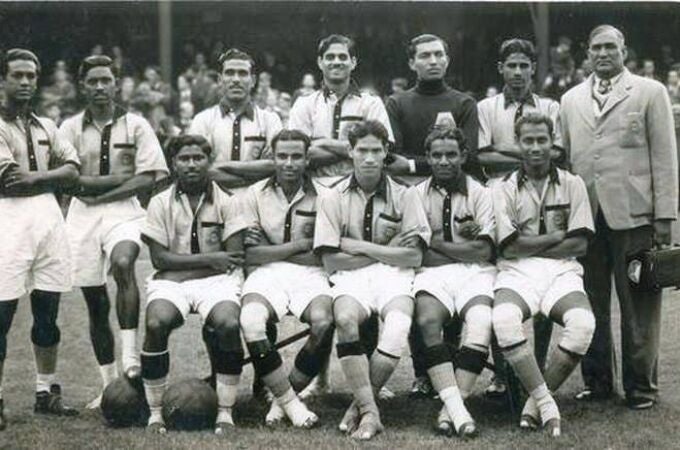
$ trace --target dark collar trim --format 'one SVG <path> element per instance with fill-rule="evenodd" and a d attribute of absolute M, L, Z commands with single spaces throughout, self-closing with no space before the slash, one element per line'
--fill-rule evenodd
<path fill-rule="evenodd" d="M 387 201 L 387 176 L 383 173 L 380 180 L 378 184 L 374 195 L 378 196 Z M 343 192 L 347 192 L 348 190 L 352 190 L 361 189 L 357 179 L 354 173 L 351 173 L 348 185 Z"/>
<path fill-rule="evenodd" d="M 348 89 L 345 95 L 346 98 L 351 95 L 359 97 L 361 96 L 361 92 L 359 87 L 355 80 L 351 79 L 349 85 Z M 327 100 L 329 96 L 333 93 L 324 83 L 321 89 L 325 100 Z"/>
<path fill-rule="evenodd" d="M 255 112 L 255 108 L 253 103 L 251 100 L 245 107 L 241 115 L 248 117 L 251 121 L 254 120 Z M 219 103 L 219 107 L 221 112 L 222 117 L 226 116 L 226 115 L 234 110 L 223 101 Z"/>
<path fill-rule="evenodd" d="M 536 108 L 536 104 L 533 92 L 529 89 L 526 94 L 523 98 L 519 99 L 515 99 L 511 94 L 509 89 L 506 85 L 503 89 L 502 94 L 504 98 L 504 110 L 511 106 L 515 102 L 522 104 L 528 104 Z"/>
<path fill-rule="evenodd" d="M 127 114 L 127 110 L 119 105 L 115 104 L 114 109 L 112 123 L 114 123 L 126 114 Z M 86 108 L 84 112 L 83 119 L 83 127 L 94 123 L 94 118 L 93 120 L 92 114 L 89 108 Z"/>
<path fill-rule="evenodd" d="M 449 194 L 455 193 L 459 193 L 465 196 L 467 196 L 468 193 L 466 176 L 462 171 L 457 178 L 448 183 L 439 183 L 434 177 L 431 177 L 431 182 L 429 188 L 430 190 L 434 188 L 439 190 L 443 190 Z"/>
<path fill-rule="evenodd" d="M 317 195 L 316 189 L 310 177 L 306 173 L 303 178 L 302 190 L 306 194 L 312 194 Z M 279 184 L 276 178 L 276 175 L 271 175 L 267 180 L 262 188 L 262 191 L 269 189 L 273 189 L 279 186 Z"/>
<path fill-rule="evenodd" d="M 529 179 L 524 169 L 523 164 L 517 171 L 517 183 L 518 189 L 521 189 L 524 185 Z M 549 174 L 549 182 L 556 185 L 560 184 L 558 171 L 556 166 L 551 162 L 548 176 Z"/>
<path fill-rule="evenodd" d="M 214 184 L 212 181 L 208 181 L 208 184 L 205 190 L 205 201 L 210 203 L 214 203 Z M 179 200 L 181 196 L 185 194 L 185 193 L 180 186 L 178 180 L 175 183 L 175 195 L 174 193 L 175 200 Z"/>

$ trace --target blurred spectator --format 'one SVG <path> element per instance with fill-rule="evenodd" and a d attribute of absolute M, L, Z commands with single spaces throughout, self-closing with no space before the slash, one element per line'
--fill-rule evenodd
<path fill-rule="evenodd" d="M 58 127 L 62 121 L 62 115 L 60 107 L 58 101 L 49 100 L 41 102 L 40 114 L 53 120 Z"/>
<path fill-rule="evenodd" d="M 278 100 L 279 93 L 276 89 L 270 88 L 267 92 L 266 100 L 265 102 L 264 109 L 269 110 L 267 111 L 277 112 Z"/>
<path fill-rule="evenodd" d="M 555 100 L 559 101 L 561 97 L 567 90 L 576 85 L 574 78 L 575 62 L 571 52 L 571 39 L 565 36 L 558 37 L 558 45 L 550 49 L 550 72 L 544 81 L 541 91 L 542 95 L 547 96 Z"/>
<path fill-rule="evenodd" d="M 140 111 L 150 111 L 160 106 L 167 112 L 171 105 L 171 89 L 170 85 L 162 80 L 158 68 L 150 65 L 145 68 L 144 73 L 144 80 L 137 85 L 134 96 L 133 102 Z M 149 116 L 145 114 L 145 117 L 151 121 Z"/>
<path fill-rule="evenodd" d="M 316 81 L 314 75 L 310 73 L 303 74 L 300 87 L 294 92 L 293 97 L 293 104 L 298 97 L 308 95 L 312 93 L 316 90 Z"/>
<path fill-rule="evenodd" d="M 283 127 L 287 129 L 289 119 L 290 111 L 292 104 L 292 98 L 290 94 L 286 92 L 281 92 L 278 97 L 276 112 L 277 112 L 281 120 Z"/>
<path fill-rule="evenodd" d="M 670 70 L 667 75 L 667 80 L 666 85 L 672 104 L 680 103 L 679 88 L 680 77 L 677 70 Z"/>
<path fill-rule="evenodd" d="M 644 77 L 660 81 L 656 74 L 655 62 L 650 59 L 644 59 L 642 69 L 640 75 Z"/>
<path fill-rule="evenodd" d="M 131 107 L 132 102 L 135 90 L 135 79 L 129 76 L 127 76 L 122 78 L 120 84 L 120 88 L 117 101 L 120 105 L 127 109 Z"/>
<path fill-rule="evenodd" d="M 193 64 L 185 71 L 185 75 L 188 81 L 191 83 L 204 76 L 209 69 L 204 53 L 198 51 L 194 57 Z"/>
<path fill-rule="evenodd" d="M 111 50 L 113 62 L 113 66 L 116 68 L 120 77 L 128 76 L 134 74 L 134 68 L 132 64 L 128 58 L 124 56 L 123 52 L 121 47 L 117 46 L 113 46 Z"/>
<path fill-rule="evenodd" d="M 256 91 L 254 98 L 256 104 L 261 108 L 266 109 L 267 107 L 267 101 L 270 94 L 272 78 L 268 72 L 260 72 L 258 77 L 258 81 Z"/>
<path fill-rule="evenodd" d="M 179 75 L 177 79 L 177 92 L 178 104 L 185 102 L 191 102 L 192 98 L 192 91 L 191 86 L 187 79 L 185 75 Z"/>
<path fill-rule="evenodd" d="M 195 79 L 194 80 L 191 87 L 192 102 L 194 105 L 196 111 L 201 111 L 217 103 L 221 96 L 220 91 L 220 87 L 218 82 L 219 76 L 218 72 L 214 70 L 206 70 Z"/>
<path fill-rule="evenodd" d="M 675 61 L 673 55 L 673 50 L 671 46 L 667 44 L 663 44 L 661 48 L 661 60 L 660 58 L 661 63 L 659 68 L 661 73 L 667 72 L 673 68 Z"/>
<path fill-rule="evenodd" d="M 178 125 L 183 135 L 188 129 L 194 116 L 195 111 L 194 106 L 190 101 L 184 101 L 179 104 L 178 114 L 179 118 Z"/>
<path fill-rule="evenodd" d="M 625 62 L 625 66 L 630 72 L 634 74 L 638 74 L 639 69 L 638 65 L 638 61 L 637 54 L 633 48 L 627 47 L 627 54 Z"/>
<path fill-rule="evenodd" d="M 103 55 L 103 46 L 100 44 L 95 44 L 92 48 L 90 52 L 90 55 Z"/>
<path fill-rule="evenodd" d="M 163 117 L 159 122 L 158 127 L 156 130 L 156 134 L 163 149 L 167 148 L 168 141 L 172 138 L 181 134 L 182 130 L 176 125 L 172 117 Z"/>
<path fill-rule="evenodd" d="M 71 77 L 65 68 L 60 68 L 54 70 L 51 79 L 51 84 L 43 88 L 41 92 L 41 99 L 43 103 L 57 103 L 61 111 L 65 115 L 72 115 L 77 110 L 77 92 L 75 86 L 71 81 Z"/>
<path fill-rule="evenodd" d="M 395 94 L 397 93 L 404 92 L 408 87 L 408 82 L 406 78 L 402 77 L 396 77 L 398 78 L 393 78 L 391 81 L 391 94 Z"/>
<path fill-rule="evenodd" d="M 488 98 L 494 97 L 494 96 L 498 95 L 498 88 L 495 86 L 489 86 L 486 91 L 485 93 L 485 97 Z"/>

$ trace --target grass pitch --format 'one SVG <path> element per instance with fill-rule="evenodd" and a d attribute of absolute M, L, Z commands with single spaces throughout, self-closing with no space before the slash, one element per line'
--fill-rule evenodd
<path fill-rule="evenodd" d="M 558 392 L 556 397 L 563 416 L 563 437 L 553 441 L 540 432 L 524 433 L 520 432 L 505 403 L 487 400 L 481 395 L 491 373 L 484 372 L 468 405 L 481 430 L 481 437 L 471 442 L 435 436 L 432 428 L 441 403 L 434 400 L 411 400 L 407 394 L 412 378 L 410 358 L 404 357 L 388 386 L 398 394 L 397 398 L 380 404 L 385 432 L 368 443 L 357 443 L 337 431 L 336 426 L 351 400 L 337 359 L 333 356 L 331 368 L 334 393 L 311 401 L 308 406 L 320 416 L 320 426 L 311 431 L 297 430 L 285 425 L 273 429 L 263 426 L 266 407 L 251 398 L 252 366 L 245 367 L 235 415 L 238 428 L 228 436 L 216 437 L 209 432 L 170 432 L 164 436 L 148 435 L 143 428 L 111 429 L 105 425 L 99 411 L 88 411 L 83 408 L 101 389 L 100 377 L 89 339 L 86 308 L 80 292 L 63 295 L 60 322 L 62 337 L 58 373 L 66 402 L 81 409 L 81 415 L 74 419 L 35 417 L 32 412 L 34 397 L 34 366 L 30 340 L 31 317 L 29 303 L 22 299 L 10 334 L 4 381 L 4 397 L 9 428 L 0 434 L 0 449 L 172 449 L 195 448 L 217 449 L 284 448 L 416 448 L 420 450 L 446 447 L 497 449 L 520 448 L 566 448 L 595 449 L 648 448 L 680 448 L 680 326 L 680 291 L 665 291 L 664 298 L 661 357 L 659 366 L 660 378 L 660 402 L 652 410 L 636 412 L 627 409 L 620 398 L 604 402 L 585 404 L 575 402 L 572 398 L 582 384 L 578 370 Z M 186 324 L 171 337 L 171 379 L 186 376 L 202 377 L 208 373 L 208 359 L 202 342 L 198 317 L 192 316 Z M 280 327 L 280 339 L 303 328 L 291 318 L 285 318 Z M 140 286 L 151 270 L 148 259 L 138 263 Z M 284 360 L 290 365 L 300 342 L 284 349 Z M 112 324 L 116 322 L 112 307 Z"/>

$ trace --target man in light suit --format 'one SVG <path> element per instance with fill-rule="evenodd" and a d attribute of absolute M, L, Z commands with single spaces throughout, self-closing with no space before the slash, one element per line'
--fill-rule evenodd
<path fill-rule="evenodd" d="M 563 131 L 563 143 L 569 154 L 573 171 L 584 179 L 587 186 L 596 226 L 596 234 L 583 261 L 585 268 L 585 284 L 596 319 L 596 331 L 590 348 L 582 362 L 582 372 L 586 388 L 575 397 L 580 400 L 607 398 L 612 395 L 614 388 L 613 344 L 610 320 L 611 276 L 613 271 L 621 312 L 623 385 L 628 406 L 633 409 L 649 409 L 655 404 L 657 393 L 657 376 L 661 307 L 661 292 L 632 292 L 627 277 L 627 256 L 652 247 L 670 244 L 670 224 L 677 217 L 678 194 L 678 165 L 672 113 L 669 97 L 662 83 L 631 74 L 624 66 L 626 51 L 624 36 L 617 28 L 601 24 L 590 33 L 588 55 L 595 72 L 587 80 L 571 89 L 562 97 L 560 114 Z"/>

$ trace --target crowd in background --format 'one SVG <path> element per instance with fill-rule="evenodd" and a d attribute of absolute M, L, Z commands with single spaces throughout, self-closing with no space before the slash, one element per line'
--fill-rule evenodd
<path fill-rule="evenodd" d="M 197 51 L 194 46 L 186 46 L 184 53 L 185 67 L 172 83 L 162 78 L 160 68 L 154 64 L 139 65 L 126 57 L 123 49 L 117 45 L 107 50 L 98 44 L 91 50 L 91 54 L 106 54 L 112 57 L 121 77 L 118 96 L 118 103 L 129 110 L 143 115 L 151 124 L 163 143 L 168 138 L 182 133 L 188 128 L 194 115 L 204 109 L 217 103 L 221 97 L 219 78 L 216 61 L 218 56 L 224 49 L 224 44 L 219 41 L 209 52 Z M 302 76 L 298 86 L 282 86 L 275 77 L 289 68 L 277 66 L 275 57 L 265 52 L 262 63 L 258 69 L 258 80 L 253 98 L 260 107 L 277 113 L 286 127 L 290 109 L 297 97 L 313 92 L 318 86 L 315 75 L 309 72 Z M 52 67 L 48 67 L 37 107 L 38 112 L 52 119 L 58 124 L 64 119 L 72 115 L 82 107 L 78 94 L 76 75 L 70 71 L 67 62 L 60 59 Z M 550 49 L 550 70 L 545 80 L 535 80 L 542 95 L 558 100 L 566 91 L 584 80 L 591 72 L 587 58 L 578 64 L 570 37 L 560 36 L 556 45 Z M 680 61 L 676 62 L 670 45 L 661 46 L 661 57 L 658 61 L 639 57 L 633 49 L 629 48 L 626 66 L 631 72 L 660 81 L 666 85 L 672 101 L 676 124 L 680 125 Z M 393 93 L 410 88 L 408 79 L 402 74 L 391 79 L 389 92 L 374 92 L 386 98 Z M 479 92 L 465 92 L 478 99 L 496 95 L 500 88 L 492 85 Z M 365 89 L 375 90 L 366 85 Z"/>

